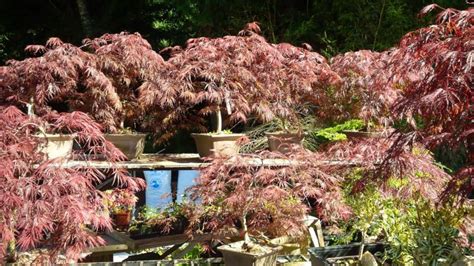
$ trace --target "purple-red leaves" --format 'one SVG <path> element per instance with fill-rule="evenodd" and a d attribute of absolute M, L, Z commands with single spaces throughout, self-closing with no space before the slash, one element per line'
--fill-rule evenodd
<path fill-rule="evenodd" d="M 329 174 L 326 167 L 321 165 L 317 155 L 303 150 L 296 150 L 289 156 L 264 152 L 254 155 L 241 155 L 230 158 L 216 158 L 209 161 L 210 165 L 202 170 L 195 187 L 191 189 L 192 197 L 198 198 L 204 205 L 194 208 L 189 231 L 198 230 L 210 231 L 220 233 L 231 231 L 236 225 L 236 221 L 242 221 L 244 215 L 247 219 L 250 233 L 256 235 L 263 233 L 268 236 L 279 236 L 283 235 L 300 236 L 304 231 L 303 219 L 309 211 L 307 202 L 308 198 L 317 200 L 318 216 L 325 220 L 331 221 L 342 218 L 347 218 L 349 211 L 343 204 L 340 192 L 340 178 Z M 276 161 L 283 161 L 288 160 L 286 165 L 278 166 L 263 165 L 259 160 Z"/>
<path fill-rule="evenodd" d="M 28 117 L 15 107 L 9 106 L 0 106 L 0 192 L 0 262 L 4 261 L 7 244 L 14 240 L 18 248 L 24 250 L 47 246 L 54 262 L 54 256 L 64 253 L 69 259 L 77 259 L 84 250 L 105 242 L 88 229 L 111 228 L 110 219 L 103 204 L 101 192 L 95 186 L 106 180 L 106 176 L 97 169 L 85 166 L 69 168 L 63 167 L 64 159 L 60 158 L 44 161 L 44 155 L 38 151 L 38 145 L 44 140 L 36 136 L 40 126 L 49 133 L 74 133 L 78 135 L 79 153 L 91 152 L 91 148 L 95 147 L 94 152 L 104 157 L 112 163 L 112 175 L 123 188 L 136 191 L 144 187 L 144 181 L 131 177 L 122 169 L 114 168 L 113 163 L 124 157 L 122 153 L 105 140 L 101 132 L 101 127 L 85 114 L 77 112 L 65 114 L 49 113 L 45 116 L 32 118 Z"/>

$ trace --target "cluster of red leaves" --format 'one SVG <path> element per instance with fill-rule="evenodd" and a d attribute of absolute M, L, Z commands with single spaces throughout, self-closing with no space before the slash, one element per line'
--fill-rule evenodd
<path fill-rule="evenodd" d="M 140 86 L 148 80 L 159 80 L 157 76 L 164 62 L 160 55 L 152 50 L 150 44 L 138 34 L 119 33 L 121 34 L 107 34 L 93 40 L 84 40 L 85 45 L 81 48 L 68 43 L 64 43 L 57 38 L 50 38 L 45 45 L 29 45 L 25 50 L 36 56 L 20 61 L 11 60 L 0 69 L 0 95 L 1 101 L 15 104 L 20 106 L 29 102 L 33 98 L 37 114 L 46 114 L 53 103 L 67 104 L 70 110 L 87 112 L 108 131 L 114 132 L 125 119 L 128 125 L 132 125 L 141 117 L 143 109 L 137 100 Z M 85 48 L 90 49 L 88 53 Z"/>
<path fill-rule="evenodd" d="M 144 101 L 154 108 L 154 116 L 160 118 L 153 121 L 157 131 L 165 139 L 178 129 L 192 127 L 202 131 L 207 130 L 202 117 L 221 109 L 227 111 L 227 123 L 245 122 L 252 115 L 264 122 L 277 118 L 296 120 L 299 111 L 309 105 L 317 106 L 325 104 L 325 89 L 329 86 L 337 85 L 340 81 L 339 76 L 331 70 L 325 59 L 319 54 L 286 43 L 278 44 L 269 43 L 257 33 L 258 26 L 253 24 L 242 31 L 239 36 L 228 36 L 212 39 L 204 37 L 188 40 L 184 49 L 174 47 L 172 55 L 168 61 L 170 67 L 168 84 L 159 91 L 152 90 L 143 97 Z"/>
<path fill-rule="evenodd" d="M 316 209 L 319 217 L 325 220 L 332 221 L 347 218 L 350 213 L 343 203 L 340 188 L 340 177 L 329 174 L 316 155 L 304 150 L 295 150 L 290 155 L 276 154 L 265 151 L 254 155 L 240 155 L 229 158 L 215 158 L 203 169 L 197 181 L 197 185 L 191 188 L 191 199 L 198 199 L 202 205 L 194 207 L 190 216 L 190 226 L 188 231 L 194 232 L 205 231 L 217 233 L 223 233 L 232 232 L 236 225 L 243 226 L 245 217 L 250 235 L 258 236 L 262 233 L 266 236 L 301 236 L 305 229 L 303 221 L 309 211 L 308 200 L 312 199 L 316 200 Z M 283 166 L 272 166 L 272 162 L 279 164 L 283 161 L 287 164 Z"/>
<path fill-rule="evenodd" d="M 406 119 L 423 142 L 431 148 L 441 143 L 447 144 L 454 149 L 463 144 L 468 150 L 468 165 L 459 171 L 448 187 L 448 191 L 459 188 L 458 184 L 464 184 L 463 190 L 468 193 L 474 186 L 468 180 L 474 176 L 474 77 L 473 73 L 474 65 L 474 7 L 462 11 L 448 8 L 441 11 L 437 17 L 437 24 L 411 32 L 404 36 L 399 44 L 399 48 L 392 56 L 390 65 L 393 73 L 400 75 L 404 73 L 420 73 L 418 77 L 403 88 L 402 95 L 394 105 L 393 110 L 397 118 Z M 426 7 L 422 10 L 421 15 L 441 7 L 434 4 Z"/>
<path fill-rule="evenodd" d="M 84 114 L 76 112 L 60 115 L 52 113 L 42 118 L 30 118 L 15 107 L 0 107 L 0 181 L 2 185 L 0 189 L 0 246 L 0 261 L 4 260 L 7 245 L 12 241 L 22 250 L 47 246 L 53 259 L 60 253 L 71 259 L 76 259 L 87 248 L 103 244 L 103 240 L 88 229 L 110 229 L 111 223 L 102 201 L 103 195 L 95 186 L 108 179 L 106 175 L 92 167 L 64 167 L 62 158 L 47 160 L 38 147 L 45 140 L 38 135 L 41 129 L 50 132 L 75 133 L 85 146 L 89 143 L 95 144 L 92 152 L 100 153 L 113 163 L 124 156 L 103 138 L 100 126 Z M 122 169 L 111 167 L 112 174 L 119 186 L 135 192 L 145 186 L 142 180 L 131 177 Z"/>

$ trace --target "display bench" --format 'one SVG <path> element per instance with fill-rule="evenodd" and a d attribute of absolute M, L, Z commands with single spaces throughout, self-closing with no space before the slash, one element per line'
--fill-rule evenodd
<path fill-rule="evenodd" d="M 92 167 L 105 170 L 112 168 L 123 168 L 128 170 L 132 175 L 143 178 L 147 181 L 147 190 L 137 193 L 138 198 L 137 207 L 145 205 L 156 207 L 156 203 L 164 205 L 168 203 L 180 200 L 179 194 L 186 188 L 180 188 L 179 183 L 185 184 L 188 186 L 192 183 L 190 179 L 197 177 L 199 169 L 208 166 L 209 163 L 201 159 L 198 154 L 143 154 L 140 159 L 135 160 L 112 163 L 105 161 L 74 161 L 74 160 L 58 163 L 57 167 Z M 162 259 L 174 252 L 174 258 L 179 258 L 196 244 L 210 240 L 218 240 L 225 241 L 225 237 L 213 235 L 197 235 L 192 237 L 182 234 L 150 237 L 141 239 L 133 239 L 123 232 L 113 231 L 100 235 L 106 242 L 105 246 L 97 247 L 89 250 L 88 261 L 102 261 L 106 260 L 110 261 L 114 253 L 138 251 L 160 247 L 167 247 L 162 254 L 150 253 L 132 256 L 139 260 L 142 259 Z M 249 164 L 254 164 L 255 166 L 280 167 L 299 163 L 295 160 L 279 159 L 261 159 L 257 157 L 253 158 L 249 158 Z M 169 199 L 163 200 L 159 193 L 153 190 L 156 184 L 161 179 L 167 179 L 167 182 L 158 184 L 160 189 L 166 185 L 171 195 Z M 358 162 L 344 161 L 331 161 L 320 161 L 321 165 L 343 166 L 352 167 L 357 166 Z M 113 183 L 111 178 L 97 187 L 100 189 L 105 189 Z M 187 242 L 187 247 L 176 255 L 176 251 Z M 151 175 L 147 175 L 147 173 L 166 173 L 161 176 Z M 194 171 L 195 175 L 182 175 L 182 173 L 189 173 L 189 171 Z M 159 203 L 151 202 L 150 199 L 159 198 Z M 231 157 L 229 164 L 234 163 Z"/>

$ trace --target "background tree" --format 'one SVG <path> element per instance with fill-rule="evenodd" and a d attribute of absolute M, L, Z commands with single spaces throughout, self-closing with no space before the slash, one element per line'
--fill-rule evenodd
<path fill-rule="evenodd" d="M 231 34 L 240 30 L 248 21 L 260 21 L 264 29 L 263 35 L 272 42 L 289 42 L 296 45 L 307 41 L 318 51 L 324 51 L 325 56 L 350 50 L 371 49 L 382 50 L 394 45 L 403 34 L 420 26 L 425 22 L 417 20 L 416 15 L 421 8 L 433 1 L 419 0 L 412 1 L 400 0 L 393 1 L 383 0 L 370 1 L 344 0 L 327 1 L 315 0 L 301 0 L 295 1 L 273 0 L 252 1 L 246 0 L 227 2 L 215 0 L 195 0 L 175 1 L 153 0 L 124 1 L 116 0 L 84 0 L 90 19 L 92 35 L 88 35 L 83 29 L 80 13 L 76 1 L 68 1 L 52 0 L 44 2 L 30 0 L 6 1 L 0 8 L 0 34 L 7 37 L 0 41 L 5 48 L 4 56 L 0 58 L 3 62 L 11 58 L 22 58 L 24 46 L 31 43 L 43 43 L 51 36 L 56 36 L 67 42 L 77 44 L 85 37 L 93 38 L 104 34 L 124 31 L 141 33 L 156 49 L 183 44 L 187 39 L 199 36 L 215 37 Z M 461 9 L 468 7 L 464 0 L 435 0 L 442 6 L 450 6 Z"/>

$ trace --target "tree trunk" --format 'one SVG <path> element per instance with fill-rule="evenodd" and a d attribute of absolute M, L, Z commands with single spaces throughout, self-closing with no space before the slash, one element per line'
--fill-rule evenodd
<path fill-rule="evenodd" d="M 242 225 L 244 232 L 244 243 L 248 245 L 248 244 L 252 242 L 251 241 L 249 236 L 247 224 L 246 215 L 242 216 Z"/>
<path fill-rule="evenodd" d="M 218 108 L 216 112 L 217 126 L 216 133 L 218 133 L 218 134 L 222 132 L 222 116 L 220 108 Z"/>
<path fill-rule="evenodd" d="M 91 20 L 88 12 L 87 7 L 85 0 L 76 0 L 76 2 L 78 9 L 84 34 L 88 37 L 91 37 L 92 35 L 92 25 Z"/>

